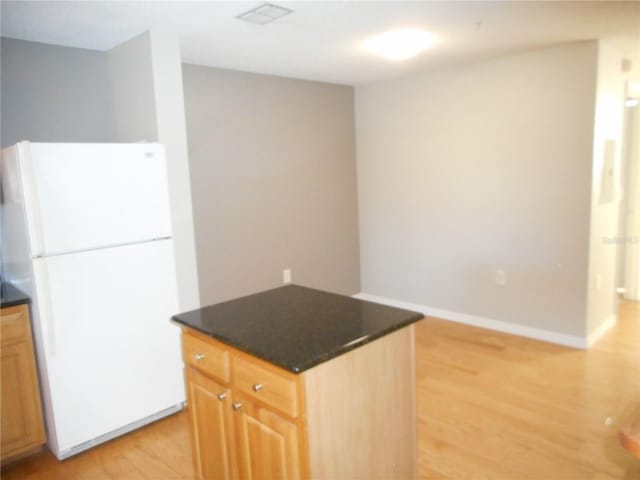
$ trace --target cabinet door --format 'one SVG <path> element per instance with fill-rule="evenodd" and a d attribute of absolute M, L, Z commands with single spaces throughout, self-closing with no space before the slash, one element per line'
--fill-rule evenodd
<path fill-rule="evenodd" d="M 2 459 L 15 455 L 44 443 L 44 433 L 41 414 L 39 393 L 32 350 L 27 342 L 23 342 L 14 344 L 2 346 L 1 361 L 1 440 Z"/>
<path fill-rule="evenodd" d="M 263 407 L 254 404 L 245 397 L 234 394 L 234 416 L 240 474 L 243 480 L 260 480 L 265 479 L 292 480 L 301 478 L 301 467 L 299 445 L 299 436 L 296 424 Z"/>
<path fill-rule="evenodd" d="M 186 372 L 188 403 L 188 413 L 191 426 L 192 440 L 196 473 L 199 478 L 206 479 L 225 480 L 237 478 L 232 428 L 231 397 L 228 388 L 204 376 L 188 366 Z"/>

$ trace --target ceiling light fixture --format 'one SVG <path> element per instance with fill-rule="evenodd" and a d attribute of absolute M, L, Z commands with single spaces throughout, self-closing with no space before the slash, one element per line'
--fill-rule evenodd
<path fill-rule="evenodd" d="M 437 37 L 434 35 L 424 30 L 415 28 L 401 28 L 388 31 L 371 37 L 363 42 L 362 48 L 367 51 L 392 61 L 400 61 L 409 59 L 415 56 L 419 53 L 433 46 L 437 43 Z"/>
<path fill-rule="evenodd" d="M 267 3 L 262 4 L 262 5 L 236 16 L 236 18 L 250 22 L 255 24 L 264 25 L 293 12 L 293 10 L 279 6 Z"/>

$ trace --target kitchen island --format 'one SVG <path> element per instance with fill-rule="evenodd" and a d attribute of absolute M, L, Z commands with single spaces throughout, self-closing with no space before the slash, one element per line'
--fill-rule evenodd
<path fill-rule="evenodd" d="M 292 479 L 417 478 L 414 331 L 413 323 L 423 318 L 422 314 L 294 285 L 282 287 L 173 316 L 183 329 L 182 340 L 189 415 L 196 471 L 201 478 Z"/>

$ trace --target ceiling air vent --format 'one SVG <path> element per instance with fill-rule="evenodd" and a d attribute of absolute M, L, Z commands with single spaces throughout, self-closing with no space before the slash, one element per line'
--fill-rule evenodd
<path fill-rule="evenodd" d="M 260 25 L 266 24 L 293 12 L 293 10 L 267 3 L 265 3 L 257 7 L 239 15 L 236 18 Z"/>

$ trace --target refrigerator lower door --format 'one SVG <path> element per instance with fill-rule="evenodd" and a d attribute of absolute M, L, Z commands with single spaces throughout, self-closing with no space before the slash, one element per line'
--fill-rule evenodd
<path fill-rule="evenodd" d="M 43 258 L 34 260 L 34 276 L 38 301 L 38 326 L 41 330 L 39 350 L 46 355 L 46 380 L 42 383 L 48 386 L 47 425 L 54 452 L 58 458 L 63 458 L 109 438 L 113 432 L 121 433 L 145 419 L 184 402 L 184 389 L 178 327 L 170 322 L 170 318 L 178 309 L 172 239 Z"/>

